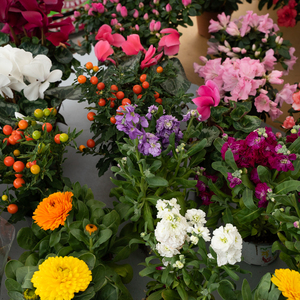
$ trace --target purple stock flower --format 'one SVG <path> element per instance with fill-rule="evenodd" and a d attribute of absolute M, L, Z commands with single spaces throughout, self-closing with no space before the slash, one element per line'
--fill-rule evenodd
<path fill-rule="evenodd" d="M 143 154 L 143 155 L 147 155 L 151 154 L 155 157 L 160 155 L 161 151 L 161 145 L 160 145 L 158 137 L 151 133 L 145 132 L 144 133 L 139 139 L 139 143 L 138 148 L 139 152 Z"/>
<path fill-rule="evenodd" d="M 150 105 L 152 106 L 148 107 L 148 113 L 146 115 L 146 119 L 147 117 L 150 121 L 152 119 L 152 115 L 158 110 L 158 107 L 154 105 Z"/>
<path fill-rule="evenodd" d="M 229 173 L 228 171 L 227 175 L 228 175 L 227 179 L 230 183 L 230 188 L 233 188 L 238 185 L 242 183 L 242 182 L 241 178 L 239 178 L 236 172 L 239 172 L 237 173 L 242 174 L 238 171 L 233 172 L 235 173 Z"/>
<path fill-rule="evenodd" d="M 196 188 L 197 187 L 199 191 L 200 192 L 204 192 L 206 188 L 206 186 L 204 182 L 200 180 L 197 180 Z"/>
<path fill-rule="evenodd" d="M 251 180 L 256 184 L 261 183 L 261 182 L 258 175 L 257 168 L 253 168 L 250 174 L 250 180 Z"/>
<path fill-rule="evenodd" d="M 265 183 L 258 183 L 255 188 L 255 197 L 260 200 L 265 201 L 267 200 L 267 196 L 268 190 L 271 188 Z"/>
<path fill-rule="evenodd" d="M 275 170 L 286 172 L 290 170 L 292 171 L 294 170 L 294 166 L 293 165 L 292 160 L 296 160 L 296 155 L 294 154 L 287 155 L 279 154 L 277 156 L 273 157 L 269 157 L 269 163 L 271 164 L 272 168 L 277 169 Z"/>
<path fill-rule="evenodd" d="M 257 131 L 253 131 L 247 136 L 245 140 L 248 146 L 252 147 L 254 149 L 259 149 L 263 144 L 265 140 L 266 139 L 262 136 L 259 136 L 258 132 Z"/>

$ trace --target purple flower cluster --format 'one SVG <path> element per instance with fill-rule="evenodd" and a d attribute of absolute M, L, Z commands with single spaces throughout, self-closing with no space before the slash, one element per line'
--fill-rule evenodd
<path fill-rule="evenodd" d="M 196 174 L 195 178 L 197 181 L 196 187 L 197 187 L 200 193 L 199 192 L 199 197 L 200 197 L 202 201 L 202 205 L 206 205 L 207 206 L 211 204 L 212 203 L 211 198 L 214 194 L 215 196 L 214 192 L 210 191 L 208 187 L 203 181 L 199 180 L 198 174 L 197 176 Z M 209 175 L 205 173 L 207 172 L 203 172 L 203 175 L 209 179 L 211 179 L 214 184 L 217 181 L 218 177 L 214 175 Z"/>
<path fill-rule="evenodd" d="M 169 138 L 170 136 L 174 131 L 175 135 L 175 142 L 177 145 L 183 136 L 183 134 L 180 130 L 180 123 L 176 118 L 171 115 L 163 115 L 157 120 L 156 125 L 156 135 L 160 140 L 164 149 L 166 149 L 169 144 Z"/>
<path fill-rule="evenodd" d="M 238 168 L 256 168 L 259 164 L 268 168 L 286 172 L 290 170 L 295 170 L 292 161 L 296 159 L 296 155 L 289 152 L 286 147 L 278 143 L 275 135 L 270 128 L 261 128 L 252 132 L 243 140 L 237 140 L 233 137 L 229 137 L 222 147 L 221 152 L 222 158 L 225 159 L 225 154 L 228 149 L 231 149 Z"/>
<path fill-rule="evenodd" d="M 259 198 L 258 207 L 262 207 L 266 208 L 268 204 L 268 203 L 267 199 L 268 193 L 272 193 L 272 189 L 265 183 L 258 183 L 256 187 L 255 188 L 255 195 L 258 200 Z"/>
<path fill-rule="evenodd" d="M 233 173 L 229 173 L 228 171 L 227 175 L 228 175 L 227 179 L 230 183 L 230 188 L 233 188 L 238 185 L 242 183 L 241 177 L 241 173 L 240 171 L 236 171 Z"/>
<path fill-rule="evenodd" d="M 144 134 L 139 137 L 139 143 L 138 148 L 139 152 L 143 154 L 143 155 L 147 155 L 151 154 L 155 157 L 160 155 L 161 151 L 161 145 L 159 142 L 159 138 L 155 136 L 155 135 L 151 133 L 145 132 Z"/>

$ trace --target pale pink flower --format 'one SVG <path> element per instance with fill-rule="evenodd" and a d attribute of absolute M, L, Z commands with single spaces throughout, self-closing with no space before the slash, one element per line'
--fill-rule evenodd
<path fill-rule="evenodd" d="M 112 26 L 114 26 L 118 24 L 118 20 L 114 18 L 115 19 L 111 19 L 110 24 Z"/>
<path fill-rule="evenodd" d="M 285 84 L 282 90 L 276 94 L 275 103 L 279 104 L 281 108 L 283 102 L 286 102 L 287 104 L 291 104 L 293 103 L 293 99 L 292 97 L 295 92 L 296 92 L 297 88 L 297 84 L 291 85 L 289 83 Z"/>
<path fill-rule="evenodd" d="M 137 9 L 134 9 L 133 17 L 136 18 L 140 17 L 139 16 L 139 13 Z"/>
<path fill-rule="evenodd" d="M 269 49 L 266 53 L 264 59 L 262 60 L 262 64 L 263 63 L 266 70 L 269 71 L 273 70 L 274 68 L 274 66 L 277 60 L 276 59 L 274 56 L 274 51 L 273 49 Z"/>
<path fill-rule="evenodd" d="M 229 35 L 234 36 L 240 36 L 240 34 L 241 34 L 237 25 L 235 24 L 237 23 L 231 22 L 230 22 L 226 29 L 226 31 Z"/>
<path fill-rule="evenodd" d="M 143 8 L 144 6 L 144 5 L 141 1 L 139 4 L 139 8 Z"/>
<path fill-rule="evenodd" d="M 96 36 L 95 37 L 96 40 L 105 40 L 109 42 L 109 44 L 110 44 L 116 47 L 120 47 L 125 41 L 125 38 L 120 34 L 114 33 L 116 34 L 111 34 L 112 30 L 112 29 L 109 25 L 105 24 L 99 28 L 99 29 Z"/>
<path fill-rule="evenodd" d="M 153 65 L 156 65 L 162 56 L 163 54 L 162 52 L 159 54 L 155 56 L 154 55 L 156 51 L 156 48 L 152 45 L 151 44 L 145 55 L 145 57 L 143 61 L 141 63 L 141 69 L 144 69 L 145 67 L 149 67 Z"/>
<path fill-rule="evenodd" d="M 223 28 L 219 22 L 212 19 L 210 21 L 210 26 L 209 24 L 208 30 L 210 33 L 215 32 L 217 32 L 221 30 L 222 28 L 223 30 Z"/>
<path fill-rule="evenodd" d="M 207 43 L 209 47 L 208 46 L 207 53 L 207 54 L 211 55 L 215 55 L 219 53 L 218 50 L 219 43 L 210 42 L 208 41 Z"/>
<path fill-rule="evenodd" d="M 159 12 L 155 9 L 153 9 L 152 12 L 154 14 L 157 16 L 159 16 Z"/>
<path fill-rule="evenodd" d="M 120 11 L 122 17 L 124 18 L 128 16 L 127 8 L 124 6 L 123 6 Z"/>
<path fill-rule="evenodd" d="M 135 30 L 138 31 L 139 31 L 139 25 L 137 23 L 135 26 Z"/>
<path fill-rule="evenodd" d="M 289 60 L 284 60 L 283 62 L 288 66 L 287 70 L 283 71 L 283 75 L 288 75 L 289 71 L 294 69 L 293 68 L 293 67 L 296 62 L 298 58 L 297 57 L 293 55 L 295 51 L 295 48 L 294 47 L 290 47 L 289 49 L 289 53 L 291 57 Z"/>
<path fill-rule="evenodd" d="M 267 76 L 269 82 L 272 84 L 281 84 L 285 81 L 282 79 L 279 78 L 282 76 L 282 71 L 274 70 Z"/>
<path fill-rule="evenodd" d="M 144 49 L 142 45 L 141 46 L 140 38 L 138 34 L 132 34 L 128 36 L 127 37 L 127 41 L 123 42 L 122 47 L 123 52 L 127 55 L 135 55 L 139 53 L 140 50 L 144 51 Z"/>
<path fill-rule="evenodd" d="M 94 48 L 94 51 L 95 55 L 99 61 L 104 62 L 105 60 L 109 60 L 113 62 L 115 62 L 107 57 L 114 53 L 113 48 L 112 50 L 111 46 L 108 41 L 103 40 L 99 40 L 101 41 L 97 42 Z"/>
<path fill-rule="evenodd" d="M 160 40 L 158 44 L 158 50 L 159 52 L 163 49 L 165 55 L 171 56 L 177 54 L 179 50 L 180 41 L 179 40 L 180 35 L 178 31 L 172 28 L 166 28 L 160 31 L 160 33 L 164 35 L 163 36 Z"/>
<path fill-rule="evenodd" d="M 270 103 L 271 101 L 267 95 L 261 93 L 260 95 L 255 98 L 255 100 L 254 104 L 256 108 L 257 112 L 261 112 L 266 111 L 267 113 L 270 109 Z"/>
<path fill-rule="evenodd" d="M 241 54 L 246 54 L 247 52 L 247 51 L 244 47 L 241 51 Z"/>
<path fill-rule="evenodd" d="M 218 16 L 217 16 L 221 25 L 224 27 L 222 28 L 226 28 L 228 24 L 230 21 L 230 15 L 226 15 L 223 11 L 220 15 L 219 13 Z"/>
<path fill-rule="evenodd" d="M 282 127 L 286 129 L 289 129 L 293 128 L 294 124 L 295 126 L 295 121 L 293 117 L 294 116 L 287 116 L 283 123 Z"/>
<path fill-rule="evenodd" d="M 252 17 L 253 11 L 247 11 L 246 15 L 243 17 L 241 26 L 240 30 L 240 34 L 242 37 L 251 30 L 250 24 Z"/>
<path fill-rule="evenodd" d="M 143 17 L 144 20 L 148 20 L 149 18 L 148 13 L 145 13 Z"/>
<path fill-rule="evenodd" d="M 191 4 L 192 2 L 192 0 L 182 0 L 182 4 L 185 6 L 187 6 Z"/>
<path fill-rule="evenodd" d="M 79 17 L 81 15 L 79 11 L 74 11 L 74 15 L 75 17 Z"/>
<path fill-rule="evenodd" d="M 292 108 L 297 111 L 300 111 L 300 91 L 297 91 L 299 92 L 293 94 L 292 99 L 293 99 Z"/>
<path fill-rule="evenodd" d="M 119 12 L 121 11 L 122 5 L 121 3 L 118 3 L 116 7 L 116 11 Z"/>
<path fill-rule="evenodd" d="M 199 88 L 196 93 L 200 96 L 193 99 L 192 100 L 197 106 L 197 110 L 201 116 L 201 120 L 203 121 L 207 120 L 210 116 L 210 107 L 213 106 L 215 107 L 219 105 L 220 99 L 220 95 L 218 87 L 213 81 L 209 80 L 205 83 L 205 85 L 199 87 Z"/>
<path fill-rule="evenodd" d="M 172 11 L 172 8 L 170 4 L 168 3 L 166 6 L 166 11 L 168 12 Z"/>
<path fill-rule="evenodd" d="M 273 121 L 279 117 L 283 112 L 279 109 L 278 110 L 277 105 L 276 103 L 271 101 L 270 104 L 270 109 L 269 114 L 272 120 Z"/>
<path fill-rule="evenodd" d="M 273 21 L 270 17 L 269 19 L 269 14 L 267 14 L 265 15 L 259 16 L 259 23 L 258 30 L 266 34 L 270 33 L 272 30 L 274 21 L 273 23 Z"/>

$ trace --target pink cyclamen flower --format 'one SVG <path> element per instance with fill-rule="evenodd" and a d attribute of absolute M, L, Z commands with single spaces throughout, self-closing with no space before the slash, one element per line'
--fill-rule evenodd
<path fill-rule="evenodd" d="M 149 67 L 153 65 L 156 65 L 161 57 L 162 57 L 163 53 L 162 52 L 159 54 L 155 56 L 154 55 L 156 51 L 156 48 L 152 45 L 151 44 L 145 55 L 145 57 L 144 59 L 141 63 L 141 69 L 144 69 L 145 67 Z"/>
<path fill-rule="evenodd" d="M 91 7 L 88 11 L 88 15 L 91 16 L 93 16 L 93 13 L 94 9 L 92 8 Z"/>
<path fill-rule="evenodd" d="M 170 4 L 168 3 L 166 6 L 166 11 L 168 12 L 172 11 L 172 8 Z"/>
<path fill-rule="evenodd" d="M 127 55 L 135 55 L 139 53 L 139 51 L 144 50 L 143 46 L 141 45 L 140 38 L 138 34 L 132 34 L 128 36 L 127 37 L 127 41 L 126 41 L 122 44 L 122 48 L 123 52 Z"/>
<path fill-rule="evenodd" d="M 293 128 L 294 124 L 295 126 L 295 121 L 293 117 L 291 116 L 287 116 L 284 122 L 283 123 L 282 127 L 286 129 L 289 129 Z"/>
<path fill-rule="evenodd" d="M 125 38 L 120 34 L 116 33 L 111 35 L 112 29 L 109 25 L 105 24 L 99 28 L 99 29 L 96 36 L 95 37 L 96 40 L 104 40 L 108 41 L 110 45 L 117 47 L 121 47 L 121 45 L 125 42 Z"/>
<path fill-rule="evenodd" d="M 287 5 L 277 11 L 278 20 L 277 22 L 279 26 L 289 27 L 293 27 L 296 25 L 296 21 L 295 19 L 297 15 L 297 10 L 293 8 L 291 8 Z"/>
<path fill-rule="evenodd" d="M 140 17 L 139 16 L 139 13 L 137 9 L 134 9 L 133 17 L 136 18 Z"/>
<path fill-rule="evenodd" d="M 298 93 L 294 93 L 292 97 L 293 101 L 292 108 L 297 111 L 300 111 L 300 91 L 296 92 Z"/>
<path fill-rule="evenodd" d="M 161 34 L 167 34 L 169 35 L 164 35 L 161 39 L 158 44 L 158 50 L 159 52 L 163 49 L 165 55 L 171 56 L 177 54 L 179 50 L 180 41 L 179 40 L 180 35 L 178 31 L 174 29 L 170 28 L 166 28 L 160 31 Z"/>
<path fill-rule="evenodd" d="M 191 4 L 192 2 L 192 0 L 182 0 L 182 4 L 185 6 L 187 6 Z"/>
<path fill-rule="evenodd" d="M 120 11 L 122 17 L 124 18 L 128 16 L 127 8 L 124 6 L 123 6 Z"/>
<path fill-rule="evenodd" d="M 198 111 L 201 116 L 201 120 L 203 121 L 207 120 L 210 116 L 210 106 L 217 107 L 220 101 L 220 95 L 218 87 L 213 81 L 209 80 L 208 80 L 205 85 L 199 87 L 197 93 L 200 96 L 192 100 L 197 106 Z"/>
<path fill-rule="evenodd" d="M 97 42 L 94 48 L 95 55 L 99 61 L 103 62 L 109 58 L 107 57 L 114 53 L 113 48 L 112 50 L 111 46 L 108 41 L 103 40 L 99 40 L 101 41 Z M 111 59 L 109 59 L 110 61 L 114 61 Z"/>

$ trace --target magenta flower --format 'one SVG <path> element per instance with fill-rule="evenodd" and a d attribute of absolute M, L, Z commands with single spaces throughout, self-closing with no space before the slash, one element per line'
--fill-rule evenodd
<path fill-rule="evenodd" d="M 149 67 L 153 65 L 156 65 L 162 56 L 163 54 L 162 52 L 159 54 L 155 56 L 154 55 L 156 51 L 156 49 L 152 44 L 147 51 L 144 59 L 141 63 L 141 69 L 144 69 L 145 67 Z"/>
<path fill-rule="evenodd" d="M 126 41 L 122 44 L 122 48 L 123 52 L 127 55 L 135 55 L 139 53 L 139 51 L 144 50 L 143 46 L 141 45 L 140 38 L 138 34 L 132 34 L 128 36 L 127 37 L 127 41 Z"/>
<path fill-rule="evenodd" d="M 99 40 L 101 41 L 97 42 L 94 48 L 95 55 L 99 61 L 104 62 L 105 60 L 109 60 L 113 62 L 113 63 L 115 62 L 107 57 L 114 53 L 113 48 L 112 50 L 111 46 L 108 41 L 103 40 Z"/>
<path fill-rule="evenodd" d="M 119 12 L 121 11 L 122 5 L 121 3 L 118 3 L 116 7 L 116 11 Z"/>
<path fill-rule="evenodd" d="M 155 20 L 152 20 L 149 25 L 149 28 L 151 32 L 155 31 L 159 31 L 161 27 L 161 22 L 159 21 L 156 22 Z"/>
<path fill-rule="evenodd" d="M 106 41 L 111 45 L 117 47 L 121 47 L 121 45 L 125 42 L 125 38 L 120 34 L 114 33 L 116 34 L 111 34 L 112 30 L 112 29 L 109 25 L 105 24 L 104 23 L 99 29 L 96 36 L 95 37 L 96 40 L 102 40 Z"/>
<path fill-rule="evenodd" d="M 67 42 L 69 38 L 69 34 L 73 32 L 75 28 L 74 29 L 71 18 L 66 18 L 68 19 L 65 19 L 60 22 L 56 22 L 48 26 L 49 29 L 56 28 L 60 28 L 60 31 L 53 32 L 49 31 L 49 32 L 45 34 L 47 40 L 49 40 L 54 46 L 58 46 L 62 43 L 66 43 Z"/>
<path fill-rule="evenodd" d="M 182 0 L 182 4 L 185 6 L 187 6 L 191 4 L 192 0 Z"/>
<path fill-rule="evenodd" d="M 94 10 L 95 11 L 101 14 L 104 13 L 105 9 L 104 5 L 101 3 L 93 3 L 91 4 Z"/>
<path fill-rule="evenodd" d="M 161 51 L 163 49 L 165 55 L 171 56 L 177 54 L 179 50 L 180 41 L 179 40 L 180 35 L 178 31 L 174 29 L 170 28 L 166 28 L 160 31 L 161 34 L 167 34 L 169 35 L 164 35 L 159 42 L 158 52 L 159 51 Z"/>
<path fill-rule="evenodd" d="M 137 9 L 134 9 L 133 17 L 136 18 L 140 17 L 139 16 L 139 13 Z"/>
<path fill-rule="evenodd" d="M 197 106 L 198 111 L 201 116 L 201 120 L 203 121 L 207 120 L 210 116 L 210 107 L 212 106 L 217 107 L 220 101 L 220 95 L 219 90 L 217 86 L 213 81 L 209 80 L 208 80 L 205 85 L 199 87 L 198 92 L 197 90 L 198 95 L 200 96 L 192 100 Z"/>

